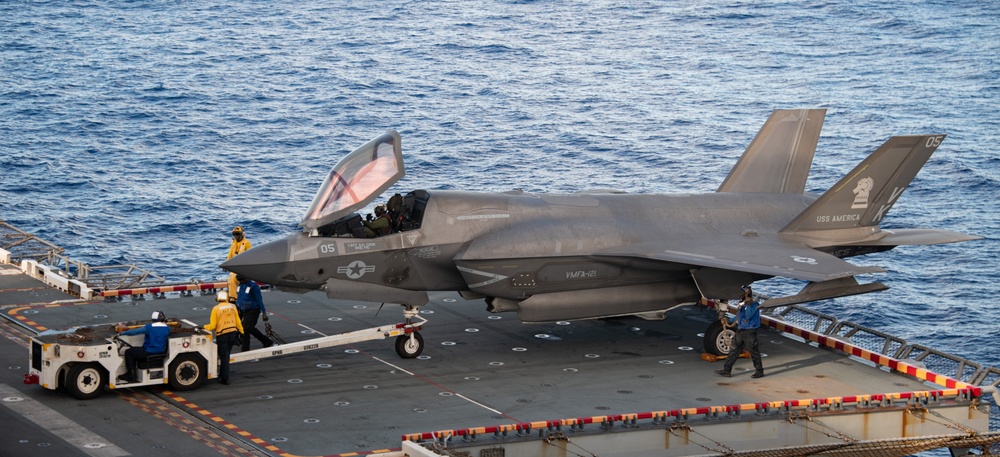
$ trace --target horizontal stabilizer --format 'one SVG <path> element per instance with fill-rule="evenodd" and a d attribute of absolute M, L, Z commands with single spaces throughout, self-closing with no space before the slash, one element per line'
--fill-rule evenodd
<path fill-rule="evenodd" d="M 879 282 L 860 285 L 853 276 L 822 282 L 811 282 L 796 295 L 775 298 L 766 300 L 760 308 L 771 308 L 834 298 L 861 294 L 889 289 L 889 287 Z"/>
<path fill-rule="evenodd" d="M 894 229 L 890 230 L 883 230 L 880 232 L 887 235 L 875 240 L 863 242 L 856 242 L 851 244 L 857 246 L 893 246 L 916 245 L 928 245 L 950 243 L 969 241 L 982 239 L 983 237 L 974 235 L 970 235 L 953 231 L 940 229 Z"/>
<path fill-rule="evenodd" d="M 811 248 L 779 236 L 760 234 L 753 236 L 715 234 L 693 235 L 689 234 L 659 241 L 614 248 L 596 252 L 595 256 L 639 258 L 657 260 L 683 266 L 699 266 L 771 276 L 778 276 L 817 282 L 821 282 L 863 274 L 885 272 L 881 267 L 857 266 L 834 256 Z"/>

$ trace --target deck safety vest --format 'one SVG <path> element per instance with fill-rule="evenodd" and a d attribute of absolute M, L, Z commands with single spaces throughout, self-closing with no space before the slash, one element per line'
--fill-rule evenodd
<path fill-rule="evenodd" d="M 213 309 L 209 324 L 205 326 L 205 330 L 216 331 L 216 335 L 221 335 L 236 331 L 243 333 L 242 326 L 236 306 L 230 303 L 219 303 Z"/>

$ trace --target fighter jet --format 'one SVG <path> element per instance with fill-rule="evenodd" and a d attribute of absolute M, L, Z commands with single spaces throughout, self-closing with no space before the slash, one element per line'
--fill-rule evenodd
<path fill-rule="evenodd" d="M 739 298 L 741 286 L 776 276 L 808 282 L 799 294 L 769 300 L 765 306 L 787 305 L 888 289 L 882 282 L 859 284 L 855 276 L 886 271 L 880 267 L 855 265 L 841 259 L 888 250 L 901 245 L 926 245 L 974 240 L 980 237 L 938 229 L 881 229 L 879 224 L 946 135 L 893 136 L 821 196 L 804 191 L 826 111 L 822 109 L 774 111 L 714 194 L 630 194 L 607 190 L 560 194 L 416 189 L 390 198 L 384 214 L 390 221 L 388 228 L 373 232 L 358 213 L 405 175 L 400 134 L 391 130 L 348 154 L 330 171 L 299 225 L 301 231 L 254 248 L 223 263 L 222 268 L 284 290 L 324 290 L 329 298 L 402 304 L 407 318 L 428 302 L 428 291 L 456 291 L 466 299 L 484 299 L 490 313 L 513 312 L 524 322 L 545 322 L 632 315 L 661 320 L 671 308 L 692 303 Z M 726 354 L 722 326 L 717 322 L 706 331 L 706 351 Z M 423 346 L 418 334 L 403 344 L 414 358 Z"/>

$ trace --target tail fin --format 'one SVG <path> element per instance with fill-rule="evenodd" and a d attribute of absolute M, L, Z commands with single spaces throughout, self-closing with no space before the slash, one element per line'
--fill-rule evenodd
<path fill-rule="evenodd" d="M 877 226 L 895 202 L 943 140 L 945 135 L 893 136 L 782 229 L 780 233 L 795 233 Z"/>
<path fill-rule="evenodd" d="M 826 109 L 801 109 L 799 110 L 774 110 L 716 192 L 754 192 L 803 194 L 826 113 Z"/>

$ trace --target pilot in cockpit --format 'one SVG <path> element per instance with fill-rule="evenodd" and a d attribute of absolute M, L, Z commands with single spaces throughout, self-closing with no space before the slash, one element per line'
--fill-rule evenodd
<path fill-rule="evenodd" d="M 371 213 L 368 214 L 366 220 L 363 222 L 365 235 L 370 238 L 388 234 L 391 232 L 391 222 L 385 205 L 379 204 L 374 209 L 375 216 L 373 217 Z"/>

